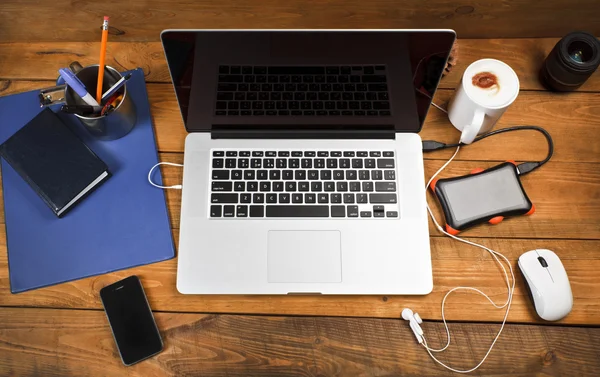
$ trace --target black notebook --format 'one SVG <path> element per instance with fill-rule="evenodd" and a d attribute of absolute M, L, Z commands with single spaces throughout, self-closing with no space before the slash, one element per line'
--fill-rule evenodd
<path fill-rule="evenodd" d="M 49 109 L 45 109 L 0 146 L 0 154 L 46 203 L 59 218 L 96 188 L 100 186 L 110 175 L 106 164 L 95 155 L 60 119 L 56 114 Z"/>

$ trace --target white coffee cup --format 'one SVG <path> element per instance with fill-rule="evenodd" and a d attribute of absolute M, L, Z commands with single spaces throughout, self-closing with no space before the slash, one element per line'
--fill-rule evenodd
<path fill-rule="evenodd" d="M 490 131 L 502 115 L 518 96 L 519 90 L 519 79 L 513 69 L 504 62 L 494 59 L 482 59 L 472 63 L 465 71 L 461 81 L 448 107 L 448 116 L 450 121 L 458 130 L 462 131 L 460 142 L 466 144 L 472 143 L 476 136 Z"/>

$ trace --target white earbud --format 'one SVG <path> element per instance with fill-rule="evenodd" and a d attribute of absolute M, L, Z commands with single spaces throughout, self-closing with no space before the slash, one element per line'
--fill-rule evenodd
<path fill-rule="evenodd" d="M 418 341 L 419 344 L 423 343 L 423 334 L 424 334 L 422 329 L 419 325 L 422 323 L 422 319 L 420 317 L 418 313 L 413 313 L 412 309 L 405 308 L 402 312 L 402 319 L 409 321 L 409 325 Z"/>

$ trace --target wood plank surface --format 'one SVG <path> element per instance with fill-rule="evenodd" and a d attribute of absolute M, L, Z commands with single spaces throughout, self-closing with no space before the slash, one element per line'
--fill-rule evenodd
<path fill-rule="evenodd" d="M 230 313 L 368 317 L 399 318 L 403 307 L 409 307 L 418 311 L 424 319 L 441 320 L 441 301 L 446 292 L 457 286 L 474 286 L 483 290 L 498 303 L 505 302 L 507 290 L 502 272 L 485 251 L 456 242 L 448 238 L 431 237 L 434 288 L 431 294 L 424 296 L 325 296 L 227 295 L 181 295 L 176 290 L 177 259 L 129 269 L 17 294 L 9 294 L 8 264 L 5 251 L 0 253 L 0 306 L 96 309 L 102 308 L 98 294 L 101 288 L 133 274 L 141 278 L 151 306 L 154 310 L 173 312 Z M 504 254 L 512 263 L 516 278 L 516 288 L 509 319 L 512 323 L 547 323 L 537 318 L 516 264 L 518 258 L 523 252 L 538 248 L 547 248 L 556 252 L 562 260 L 570 279 L 575 304 L 571 313 L 558 323 L 600 325 L 600 282 L 597 277 L 600 266 L 598 255 L 600 241 L 509 239 L 483 239 L 475 238 L 471 241 L 482 243 Z M 460 292 L 452 295 L 446 304 L 446 315 L 448 320 L 479 322 L 499 322 L 504 314 L 504 310 L 495 309 L 487 300 L 478 295 Z M 5 250 L 5 235 L 0 233 L 0 250 Z"/>
<path fill-rule="evenodd" d="M 481 58 L 495 58 L 504 61 L 513 68 L 519 77 L 521 90 L 545 90 L 538 78 L 538 72 L 545 58 L 560 38 L 520 38 L 516 39 L 458 39 L 458 61 L 452 72 L 441 81 L 440 89 L 454 89 L 459 82 L 462 74 L 469 64 Z M 30 43 L 24 42 L 0 43 L 0 79 L 37 80 L 55 80 L 58 67 L 65 67 L 73 61 L 78 60 L 83 66 L 97 64 L 99 57 L 98 42 L 44 42 Z M 107 47 L 107 65 L 123 71 L 140 67 L 144 69 L 147 83 L 171 83 L 164 53 L 160 42 L 110 42 Z M 598 71 L 577 91 L 600 91 L 600 71 Z"/>
<path fill-rule="evenodd" d="M 154 313 L 165 343 L 165 349 L 158 355 L 131 367 L 122 366 L 105 315 L 99 311 L 1 308 L 0 313 L 0 375 L 67 376 L 228 376 L 422 376 L 455 375 L 433 362 L 422 347 L 418 345 L 406 322 L 401 320 L 301 317 L 266 317 L 190 314 Z M 597 376 L 600 372 L 600 329 L 515 325 L 507 325 L 500 339 L 484 365 L 477 371 L 476 375 L 515 376 L 571 376 L 576 365 L 577 376 Z M 452 344 L 439 358 L 457 368 L 471 368 L 482 358 L 498 329 L 498 324 L 450 324 Z M 445 332 L 442 324 L 429 322 L 422 325 L 429 342 L 435 347 L 445 341 Z"/>
<path fill-rule="evenodd" d="M 432 0 L 425 5 L 419 0 L 339 0 L 307 1 L 298 0 L 222 1 L 207 0 L 167 2 L 163 0 L 133 0 L 125 4 L 115 0 L 107 0 L 99 3 L 75 2 L 60 0 L 49 2 L 40 2 L 32 0 L 4 0 L 0 8 L 0 16 L 4 21 L 0 27 L 0 40 L 25 42 L 36 41 L 99 41 L 102 16 L 108 14 L 111 18 L 110 40 L 115 41 L 158 41 L 161 30 L 172 28 L 240 29 L 251 28 L 282 28 L 286 29 L 305 28 L 381 28 L 385 29 L 404 28 L 446 28 L 455 29 L 460 37 L 472 38 L 559 37 L 577 28 L 600 35 L 600 11 L 595 0 L 579 0 L 575 2 L 563 0 L 548 0 L 542 3 L 519 0 L 505 1 L 500 7 L 496 1 L 471 1 L 460 3 L 450 0 Z"/>

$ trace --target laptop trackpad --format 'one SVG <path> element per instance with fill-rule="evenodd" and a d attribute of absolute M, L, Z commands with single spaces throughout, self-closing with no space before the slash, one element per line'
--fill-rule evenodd
<path fill-rule="evenodd" d="M 341 282 L 341 231 L 268 231 L 268 282 L 273 283 L 324 283 Z"/>

